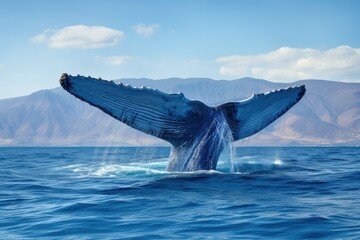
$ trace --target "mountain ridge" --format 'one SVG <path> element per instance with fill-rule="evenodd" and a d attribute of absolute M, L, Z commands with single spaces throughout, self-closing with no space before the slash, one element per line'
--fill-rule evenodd
<path fill-rule="evenodd" d="M 305 97 L 286 114 L 263 130 L 248 138 L 238 141 L 235 145 L 246 146 L 308 146 L 319 145 L 323 146 L 336 145 L 360 145 L 360 83 L 346 83 L 323 80 L 302 80 L 291 83 L 275 83 L 261 79 L 245 78 L 233 80 L 214 80 L 206 78 L 190 78 L 186 79 L 176 78 L 157 80 L 145 79 L 125 78 L 113 81 L 139 87 L 144 86 L 158 89 L 168 93 L 182 92 L 189 99 L 202 101 L 212 107 L 228 101 L 239 101 L 250 97 L 255 93 L 260 93 L 284 87 L 305 84 L 307 91 Z M 133 129 L 113 119 L 97 109 L 75 98 L 60 88 L 41 90 L 25 96 L 0 100 L 0 146 L 108 146 L 167 145 L 167 143 Z"/>

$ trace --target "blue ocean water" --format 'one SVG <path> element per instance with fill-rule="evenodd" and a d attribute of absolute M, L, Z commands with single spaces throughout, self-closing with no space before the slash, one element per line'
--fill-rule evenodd
<path fill-rule="evenodd" d="M 218 239 L 360 239 L 360 148 L 237 148 L 235 161 L 230 162 L 230 156 L 226 153 L 221 156 L 217 171 L 205 171 L 189 173 L 169 173 L 165 171 L 169 148 L 0 148 L 0 239 L 7 239 Z"/>

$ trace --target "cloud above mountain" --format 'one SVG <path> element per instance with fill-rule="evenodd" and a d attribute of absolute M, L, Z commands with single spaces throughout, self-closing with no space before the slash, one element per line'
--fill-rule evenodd
<path fill-rule="evenodd" d="M 289 82 L 300 79 L 325 79 L 341 81 L 360 82 L 360 48 L 353 48 L 349 46 L 341 46 L 323 51 L 309 48 L 304 49 L 298 48 L 282 47 L 274 51 L 262 54 L 252 55 L 236 55 L 219 57 L 215 60 L 220 66 L 219 73 L 225 77 L 241 77 L 248 76 L 258 78 L 267 79 L 278 82 Z"/>
<path fill-rule="evenodd" d="M 58 30 L 47 29 L 41 33 L 31 38 L 31 42 L 46 44 L 50 48 L 79 48 L 83 49 L 92 48 L 99 48 L 110 47 L 115 45 L 124 38 L 125 34 L 121 31 L 106 27 L 101 26 L 72 25 L 74 26 L 68 26 Z"/>

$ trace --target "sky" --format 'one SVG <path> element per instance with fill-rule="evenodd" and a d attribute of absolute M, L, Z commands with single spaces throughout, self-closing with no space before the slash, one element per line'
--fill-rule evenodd
<path fill-rule="evenodd" d="M 340 0 L 307 0 L 297 1 L 265 0 L 211 0 L 153 1 L 123 0 L 34 1 L 2 0 L 0 4 L 0 99 L 26 95 L 41 89 L 51 89 L 59 86 L 58 80 L 63 72 L 107 79 L 136 78 L 164 79 L 174 77 L 187 78 L 196 77 L 231 80 L 246 77 L 252 77 L 278 82 L 292 82 L 302 79 L 322 79 L 346 82 L 360 82 L 360 1 Z"/>

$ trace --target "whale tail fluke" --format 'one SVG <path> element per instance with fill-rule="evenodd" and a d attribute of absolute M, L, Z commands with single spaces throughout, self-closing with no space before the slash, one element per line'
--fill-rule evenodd
<path fill-rule="evenodd" d="M 70 93 L 82 100 L 100 109 L 111 116 L 133 128 L 167 141 L 173 145 L 167 169 L 169 171 L 191 171 L 216 169 L 217 162 L 220 154 L 226 144 L 254 134 L 267 126 L 281 116 L 301 99 L 305 92 L 305 86 L 289 88 L 262 94 L 258 94 L 247 100 L 239 102 L 231 102 L 215 107 L 210 107 L 199 101 L 193 101 L 185 98 L 183 94 L 168 94 L 149 88 L 134 88 L 130 86 L 88 77 L 74 76 L 63 74 L 60 80 L 61 86 Z"/>
<path fill-rule="evenodd" d="M 239 102 L 229 102 L 219 106 L 217 108 L 221 110 L 223 113 L 231 131 L 234 141 L 253 135 L 270 124 L 285 113 L 301 99 L 304 95 L 306 90 L 304 85 L 296 87 L 291 87 L 262 94 L 256 94 L 246 100 Z"/>

